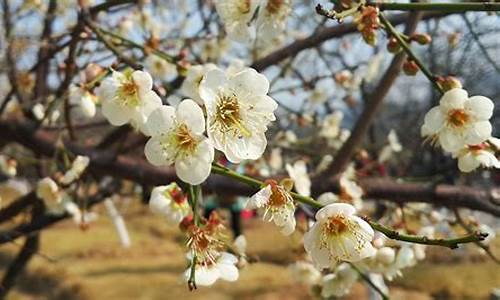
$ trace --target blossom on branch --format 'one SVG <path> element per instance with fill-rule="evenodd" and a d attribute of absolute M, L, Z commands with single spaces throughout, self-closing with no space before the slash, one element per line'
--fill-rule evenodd
<path fill-rule="evenodd" d="M 207 112 L 207 133 L 215 148 L 223 152 L 230 162 L 238 163 L 245 159 L 257 159 L 262 156 L 267 144 L 265 133 L 270 122 L 275 120 L 274 112 L 277 108 L 277 104 L 271 97 L 267 96 L 269 89 L 269 82 L 265 76 L 250 68 L 247 68 L 229 77 L 223 71 L 218 69 L 208 72 L 200 84 L 200 95 L 205 104 Z"/>
<path fill-rule="evenodd" d="M 336 203 L 325 206 L 316 213 L 316 222 L 304 236 L 304 246 L 306 251 L 310 254 L 313 261 L 317 268 L 323 269 L 332 267 L 341 261 L 356 262 L 376 254 L 371 242 L 374 236 L 374 231 L 367 222 L 354 215 L 356 209 L 351 205 L 344 203 Z"/>
<path fill-rule="evenodd" d="M 201 109 L 193 100 L 187 99 L 181 102 L 176 109 L 171 106 L 162 106 L 153 112 L 149 118 L 146 125 L 149 133 L 151 137 L 147 143 L 144 150 L 147 160 L 155 166 L 166 166 L 174 164 L 177 176 L 182 180 L 193 185 L 197 185 L 206 180 L 210 173 L 211 169 L 211 164 L 214 158 L 214 150 L 212 144 L 203 134 L 205 127 L 205 120 Z"/>
<path fill-rule="evenodd" d="M 421 129 L 421 135 L 440 145 L 444 151 L 451 152 L 455 152 L 463 148 L 468 145 L 476 145 L 481 143 L 488 139 L 491 135 L 492 127 L 489 121 L 493 113 L 494 104 L 489 98 L 482 96 L 477 96 L 469 97 L 467 91 L 463 89 L 455 88 L 445 93 L 442 97 L 439 105 L 434 107 L 426 114 L 424 123 Z"/>
<path fill-rule="evenodd" d="M 187 200 L 187 197 L 175 182 L 165 186 L 157 186 L 152 190 L 151 195 L 149 202 L 149 206 L 152 212 L 158 214 L 162 215 L 166 217 L 168 222 L 174 224 L 179 224 L 191 211 L 189 204 Z"/>
<path fill-rule="evenodd" d="M 289 235 L 293 233 L 296 225 L 296 221 L 294 216 L 295 210 L 295 205 L 292 197 L 285 187 L 277 184 L 275 181 L 269 180 L 267 185 L 250 198 L 247 203 L 247 208 L 252 209 L 260 208 L 264 209 L 264 214 L 263 219 L 270 222 L 273 221 L 277 226 L 281 228 L 281 233 L 285 235 Z"/>
<path fill-rule="evenodd" d="M 147 72 L 128 70 L 122 73 L 114 70 L 112 76 L 105 79 L 96 91 L 98 97 L 102 103 L 102 113 L 113 126 L 120 126 L 129 123 L 136 128 L 146 134 L 145 124 L 149 115 L 163 103 L 160 98 L 152 89 L 153 85 L 153 81 L 151 77 Z"/>

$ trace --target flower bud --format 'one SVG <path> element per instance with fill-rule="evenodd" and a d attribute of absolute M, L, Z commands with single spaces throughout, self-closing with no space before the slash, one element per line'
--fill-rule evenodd
<path fill-rule="evenodd" d="M 388 265 L 395 261 L 395 250 L 389 247 L 382 247 L 377 251 L 376 256 L 375 255 L 376 260 L 385 265 Z"/>
<path fill-rule="evenodd" d="M 406 75 L 410 76 L 414 76 L 418 73 L 419 69 L 418 65 L 413 60 L 407 59 L 403 65 L 403 70 Z"/>
<path fill-rule="evenodd" d="M 103 72 L 103 68 L 97 64 L 91 63 L 87 65 L 84 71 L 86 84 L 87 83 L 91 82 L 96 78 Z"/>
<path fill-rule="evenodd" d="M 455 88 L 462 88 L 462 84 L 461 83 L 456 77 L 452 76 L 448 76 L 444 77 L 441 77 L 437 78 L 437 81 L 438 85 L 442 87 L 442 88 L 445 92 Z"/>
<path fill-rule="evenodd" d="M 427 34 L 420 34 L 416 33 L 418 34 L 414 34 L 410 37 L 410 41 L 414 41 L 421 45 L 425 45 L 429 44 L 432 40 L 432 38 Z"/>
<path fill-rule="evenodd" d="M 387 44 L 387 50 L 391 53 L 395 54 L 400 52 L 402 49 L 398 42 L 396 38 L 392 37 L 393 38 L 390 38 Z"/>

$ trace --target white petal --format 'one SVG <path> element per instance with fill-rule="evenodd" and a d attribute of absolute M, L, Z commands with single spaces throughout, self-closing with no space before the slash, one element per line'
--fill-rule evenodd
<path fill-rule="evenodd" d="M 465 104 L 465 109 L 471 112 L 477 119 L 482 120 L 486 120 L 490 119 L 493 113 L 494 108 L 494 104 L 493 103 L 489 98 L 482 96 L 475 96 L 468 99 Z"/>
<path fill-rule="evenodd" d="M 443 150 L 450 152 L 455 152 L 459 150 L 464 146 L 465 142 L 461 136 L 457 134 L 454 130 L 448 128 L 444 128 L 439 134 L 439 142 Z"/>
<path fill-rule="evenodd" d="M 272 194 L 272 190 L 271 185 L 267 185 L 267 186 L 263 188 L 253 195 L 248 201 L 246 205 L 247 209 L 254 209 L 262 207 L 268 202 Z"/>
<path fill-rule="evenodd" d="M 156 166 L 164 166 L 172 164 L 175 157 L 175 149 L 171 149 L 165 148 L 162 144 L 161 137 L 157 136 L 158 137 L 153 137 L 149 139 L 145 146 L 145 155 L 148 161 L 152 164 Z"/>
<path fill-rule="evenodd" d="M 163 194 L 167 188 L 167 186 L 158 186 L 153 189 L 151 195 L 149 203 L 150 210 L 155 213 L 160 214 L 164 214 L 169 211 L 170 199 L 166 197 Z"/>
<path fill-rule="evenodd" d="M 442 112 L 439 106 L 436 106 L 429 110 L 425 116 L 424 121 L 424 125 L 422 126 L 421 135 L 424 136 L 431 135 L 435 134 L 439 132 L 443 126 L 445 122 L 445 117 Z"/>
<path fill-rule="evenodd" d="M 474 145 L 479 144 L 485 141 L 489 138 L 491 137 L 492 127 L 491 123 L 487 121 L 482 121 L 474 123 L 468 128 L 467 128 L 464 134 L 464 139 L 465 137 L 464 143 L 468 144 L 469 145 Z"/>
<path fill-rule="evenodd" d="M 154 111 L 150 114 L 146 124 L 148 134 L 154 136 L 158 136 L 163 134 L 167 134 L 174 129 L 175 121 L 175 109 L 171 106 L 160 106 Z"/>
<path fill-rule="evenodd" d="M 96 106 L 92 98 L 92 96 L 87 93 L 85 93 L 82 97 L 80 102 L 80 106 L 85 116 L 89 118 L 93 118 L 95 116 L 96 110 Z"/>
<path fill-rule="evenodd" d="M 475 159 L 474 155 L 470 154 L 472 153 L 467 153 L 466 155 L 459 157 L 458 162 L 458 168 L 463 172 L 470 172 L 474 170 L 479 167 L 480 163 L 479 161 Z"/>
<path fill-rule="evenodd" d="M 195 281 L 197 285 L 202 286 L 209 286 L 213 284 L 218 280 L 220 276 L 220 272 L 219 269 L 214 266 L 209 266 L 211 267 L 197 267 L 195 271 Z M 190 268 L 185 271 L 184 276 L 186 281 L 190 278 L 191 268 Z"/>
<path fill-rule="evenodd" d="M 269 82 L 265 76 L 259 73 L 255 70 L 251 68 L 247 68 L 242 71 L 234 75 L 231 79 L 231 87 L 237 91 L 242 90 L 247 93 L 251 93 L 253 95 L 266 95 L 269 90 Z"/>
<path fill-rule="evenodd" d="M 184 158 L 178 158 L 175 163 L 175 167 L 177 176 L 183 181 L 189 183 L 193 185 L 197 185 L 205 181 L 210 174 L 211 168 L 211 164 L 214 158 L 214 150 L 212 145 L 209 140 L 205 138 L 205 139 L 198 144 L 197 148 L 193 154 L 188 156 Z"/>
<path fill-rule="evenodd" d="M 215 109 L 219 88 L 225 85 L 227 81 L 226 75 L 221 69 L 215 69 L 208 72 L 204 77 L 200 84 L 199 88 L 199 92 L 200 96 L 209 110 Z"/>
<path fill-rule="evenodd" d="M 458 88 L 456 88 L 448 91 L 443 95 L 440 101 L 440 105 L 443 110 L 445 113 L 450 110 L 455 109 L 462 109 L 464 106 L 465 101 L 468 99 L 468 94 L 466 90 Z"/>
<path fill-rule="evenodd" d="M 177 108 L 176 113 L 178 122 L 186 124 L 190 130 L 196 134 L 202 134 L 205 129 L 205 119 L 201 107 L 194 101 L 190 99 L 186 99 L 181 102 Z"/>
<path fill-rule="evenodd" d="M 321 220 L 326 219 L 331 216 L 334 216 L 338 214 L 342 214 L 346 216 L 348 216 L 353 215 L 356 211 L 355 207 L 349 204 L 345 203 L 334 203 L 326 206 L 320 209 L 316 214 L 316 220 L 320 221 Z"/>
<path fill-rule="evenodd" d="M 255 160 L 261 157 L 267 145 L 267 140 L 264 132 L 253 134 L 248 137 L 244 137 L 240 138 L 236 137 L 227 138 L 222 150 L 229 161 L 234 163 L 238 163 L 242 160 L 246 159 Z"/>
<path fill-rule="evenodd" d="M 102 113 L 112 125 L 116 126 L 120 126 L 125 124 L 129 121 L 132 114 L 132 111 L 126 107 L 120 105 L 113 101 L 104 101 L 102 104 Z"/>
<path fill-rule="evenodd" d="M 148 73 L 144 71 L 137 70 L 132 73 L 132 78 L 134 82 L 138 87 L 139 89 L 139 93 L 142 93 L 151 90 L 153 85 L 153 81 L 151 75 Z"/>
<path fill-rule="evenodd" d="M 292 234 L 295 230 L 296 225 L 296 221 L 294 216 L 292 213 L 286 220 L 286 221 L 283 225 L 280 231 L 283 235 L 287 236 Z"/>

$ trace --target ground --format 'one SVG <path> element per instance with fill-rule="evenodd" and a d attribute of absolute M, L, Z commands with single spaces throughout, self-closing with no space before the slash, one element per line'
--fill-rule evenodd
<path fill-rule="evenodd" d="M 205 299 L 312 299 L 307 287 L 293 282 L 287 264 L 302 253 L 300 235 L 285 238 L 270 224 L 254 219 L 245 222 L 245 230 L 249 245 L 248 253 L 259 261 L 249 265 L 240 272 L 240 278 L 236 283 L 219 282 L 210 288 L 201 288 L 191 293 L 180 277 L 186 266 L 183 248 L 183 237 L 179 230 L 169 227 L 160 217 L 154 216 L 143 206 L 134 203 L 124 214 L 133 244 L 128 250 L 121 247 L 114 229 L 105 211 L 100 211 L 100 218 L 87 231 L 82 231 L 69 219 L 43 232 L 40 252 L 31 262 L 27 271 L 20 279 L 17 287 L 7 299 Z M 391 284 L 391 299 L 487 299 L 493 287 L 500 287 L 500 267 L 490 260 L 481 255 L 471 246 L 472 255 L 454 252 L 444 249 L 432 249 L 427 260 L 416 267 L 405 271 L 404 276 Z M 0 260 L 4 266 L 11 258 L 13 251 L 18 249 L 23 241 L 19 240 L 14 243 L 2 246 Z M 359 283 L 347 299 L 366 299 L 366 288 Z M 498 238 L 494 241 L 496 249 L 500 249 L 500 242 Z"/>

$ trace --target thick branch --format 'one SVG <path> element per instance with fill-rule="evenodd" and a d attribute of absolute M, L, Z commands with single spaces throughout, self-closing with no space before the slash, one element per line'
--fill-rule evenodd
<path fill-rule="evenodd" d="M 300 40 L 295 41 L 288 45 L 271 53 L 266 56 L 255 61 L 251 66 L 257 70 L 261 71 L 290 57 L 293 57 L 303 50 L 316 47 L 328 40 L 340 37 L 357 31 L 356 25 L 353 23 L 347 23 L 345 24 L 340 24 L 322 29 L 316 31 L 308 37 Z M 400 14 L 388 17 L 388 19 L 392 24 L 397 25 L 405 23 L 408 20 L 409 14 L 405 13 Z M 423 16 L 421 20 L 444 17 L 450 13 L 428 13 Z"/>
<path fill-rule="evenodd" d="M 500 217 L 500 207 L 495 205 L 497 190 L 488 190 L 462 186 L 442 185 L 433 186 L 429 184 L 415 183 L 401 183 L 388 179 L 368 178 L 360 181 L 367 199 L 384 200 L 398 203 L 419 202 L 424 202 L 447 207 L 461 207 L 486 212 Z M 74 143 L 66 142 L 65 148 L 75 154 L 90 156 L 91 161 L 89 167 L 92 172 L 101 175 L 108 175 L 129 180 L 146 185 L 159 185 L 178 180 L 173 168 L 157 168 L 148 163 L 141 158 L 122 155 L 117 156 L 113 153 L 80 146 Z M 9 142 L 16 142 L 43 156 L 52 157 L 55 151 L 55 136 L 48 131 L 40 130 L 35 132 L 31 124 L 0 121 L 0 130 L 3 134 L 0 139 Z M 252 187 L 244 185 L 218 175 L 211 175 L 206 183 L 205 187 L 219 194 L 250 195 L 258 189 L 257 184 Z M 331 177 L 326 184 L 318 181 L 312 188 L 315 192 L 333 191 L 337 190 L 337 182 Z"/>

